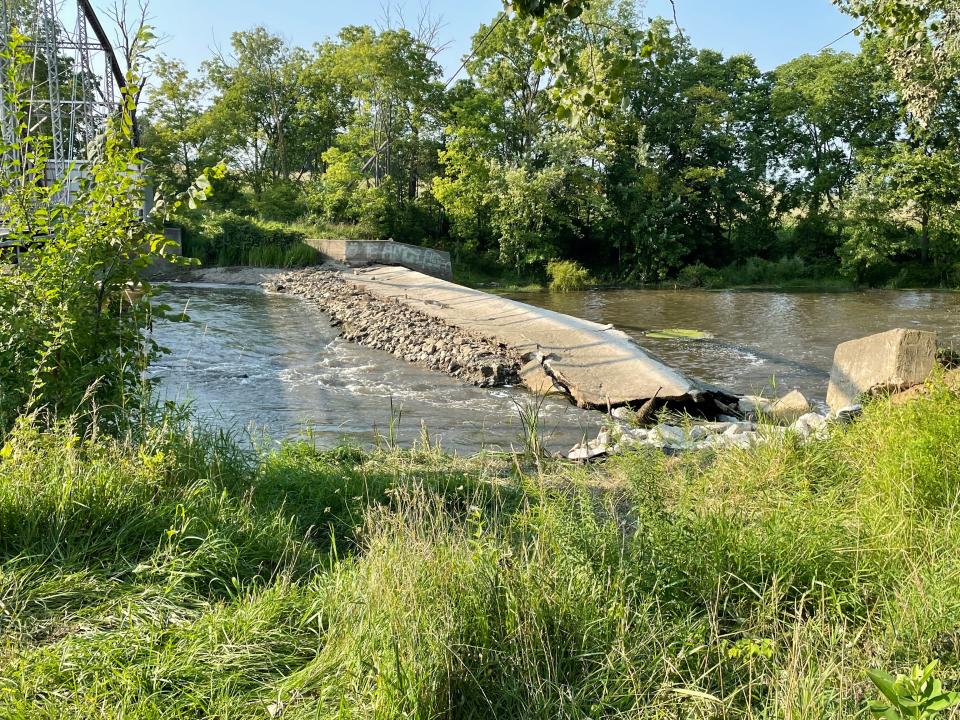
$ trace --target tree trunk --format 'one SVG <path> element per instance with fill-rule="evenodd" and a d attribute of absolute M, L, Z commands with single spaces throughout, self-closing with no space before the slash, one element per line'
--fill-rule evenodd
<path fill-rule="evenodd" d="M 928 208 L 924 207 L 921 214 L 920 253 L 921 262 L 925 264 L 929 262 L 929 246 L 930 242 L 929 235 L 930 213 Z"/>

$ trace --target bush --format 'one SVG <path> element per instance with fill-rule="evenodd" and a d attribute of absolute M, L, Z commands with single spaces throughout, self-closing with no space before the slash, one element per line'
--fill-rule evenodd
<path fill-rule="evenodd" d="M 272 244 L 252 247 L 248 252 L 246 265 L 253 267 L 264 267 L 281 268 L 304 267 L 318 263 L 320 254 L 312 247 L 302 242 L 298 242 L 287 246 Z"/>
<path fill-rule="evenodd" d="M 591 281 L 589 272 L 575 261 L 563 260 L 551 260 L 547 266 L 547 272 L 550 279 L 549 287 L 552 291 L 561 292 L 579 291 L 587 288 Z"/>
<path fill-rule="evenodd" d="M 221 266 L 238 265 L 271 266 L 288 266 L 292 260 L 298 265 L 310 255 L 311 259 L 309 264 L 315 261 L 315 254 L 311 256 L 304 243 L 305 233 L 282 223 L 252 219 L 230 212 L 205 215 L 198 221 L 188 221 L 183 224 L 184 230 L 183 250 L 185 255 L 200 259 L 204 264 Z"/>
<path fill-rule="evenodd" d="M 716 285 L 718 281 L 719 275 L 718 271 L 700 262 L 693 264 L 683 268 L 678 275 L 677 282 L 681 287 L 690 288 L 699 288 L 712 287 Z"/>
<path fill-rule="evenodd" d="M 263 219 L 286 222 L 291 222 L 303 216 L 307 212 L 307 207 L 303 199 L 302 187 L 298 183 L 290 182 L 276 182 L 263 189 L 259 196 L 254 198 L 252 203 L 255 210 Z"/>
<path fill-rule="evenodd" d="M 680 278 L 690 277 L 700 282 L 702 287 L 771 286 L 782 286 L 806 282 L 835 280 L 837 272 L 836 264 L 825 260 L 815 261 L 807 260 L 800 256 L 791 256 L 773 261 L 758 257 L 752 257 L 739 264 L 732 264 L 719 270 L 711 270 L 700 264 L 688 267 L 681 271 Z M 690 288 L 699 286 L 690 284 Z"/>
<path fill-rule="evenodd" d="M 22 413 L 44 421 L 78 413 L 99 420 L 99 428 L 113 431 L 140 408 L 135 402 L 143 397 L 145 367 L 159 349 L 145 336 L 152 314 L 148 289 L 141 284 L 141 274 L 172 247 L 156 231 L 156 215 L 143 218 L 144 176 L 130 170 L 142 164 L 142 150 L 130 146 L 131 118 L 123 101 L 120 116 L 111 118 L 104 136 L 90 147 L 92 158 L 70 203 L 63 194 L 65 179 L 52 182 L 46 177 L 51 141 L 29 127 L 27 55 L 22 52 L 26 38 L 14 30 L 4 41 L 1 83 L 15 132 L 0 141 L 0 226 L 10 231 L 4 239 L 19 244 L 24 252 L 17 267 L 0 270 L 0 432 L 8 428 Z M 205 189 L 191 185 L 191 198 L 205 198 Z"/>

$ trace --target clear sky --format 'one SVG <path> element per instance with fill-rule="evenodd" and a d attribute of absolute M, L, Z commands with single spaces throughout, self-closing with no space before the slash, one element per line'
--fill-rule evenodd
<path fill-rule="evenodd" d="M 385 0 L 152 0 L 151 8 L 157 30 L 168 38 L 162 52 L 184 60 L 193 68 L 207 57 L 215 43 L 227 49 L 231 32 L 262 25 L 295 44 L 309 47 L 313 42 L 335 35 L 342 26 L 352 24 L 383 24 Z M 757 58 L 761 69 L 769 69 L 802 53 L 815 52 L 852 28 L 855 23 L 837 10 L 829 0 L 676 0 L 678 21 L 697 47 L 708 47 L 730 54 L 746 51 Z M 441 37 L 451 46 L 440 58 L 448 73 L 455 71 L 479 24 L 490 20 L 502 7 L 501 0 L 429 0 L 430 11 L 443 22 Z M 412 25 L 425 0 L 394 0 Z M 671 11 L 669 0 L 647 0 L 645 16 L 669 15 Z M 833 46 L 838 49 L 855 49 L 857 39 L 850 35 Z M 99 7 L 109 0 L 94 0 Z"/>

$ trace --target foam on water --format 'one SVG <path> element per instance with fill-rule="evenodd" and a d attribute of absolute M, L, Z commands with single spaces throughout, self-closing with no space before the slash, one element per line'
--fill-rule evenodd
<path fill-rule="evenodd" d="M 390 423 L 390 403 L 403 410 L 399 440 L 408 444 L 419 437 L 421 420 L 426 423 L 431 435 L 451 451 L 472 452 L 484 447 L 508 448 L 517 443 L 520 430 L 515 402 L 531 396 L 518 388 L 481 389 L 407 363 L 391 355 L 340 340 L 335 329 L 313 305 L 289 297 L 265 295 L 254 289 L 192 284 L 167 286 L 157 300 L 179 309 L 186 306 L 189 322 L 157 322 L 155 330 L 157 342 L 173 351 L 155 364 L 151 372 L 160 380 L 163 397 L 191 401 L 200 417 L 235 428 L 253 424 L 275 438 L 294 437 L 308 432 L 320 444 L 329 446 L 345 440 L 368 445 L 374 441 L 376 427 L 382 432 Z M 541 419 L 551 450 L 566 450 L 585 435 L 596 434 L 602 419 L 601 414 L 579 410 L 562 399 L 548 399 Z"/>

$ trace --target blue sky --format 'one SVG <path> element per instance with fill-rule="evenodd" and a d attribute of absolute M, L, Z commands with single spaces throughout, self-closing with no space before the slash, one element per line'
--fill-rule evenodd
<path fill-rule="evenodd" d="M 383 17 L 384 0 L 153 0 L 151 7 L 156 28 L 168 39 L 162 50 L 165 54 L 182 59 L 194 67 L 207 57 L 215 43 L 227 49 L 231 32 L 261 24 L 295 44 L 309 46 L 313 42 L 336 34 L 341 27 L 350 24 L 377 24 Z M 679 23 L 698 47 L 710 47 L 728 54 L 747 52 L 756 56 L 762 69 L 769 69 L 802 53 L 815 52 L 853 27 L 854 22 L 834 8 L 830 0 L 676 0 Z M 489 20 L 502 8 L 501 0 L 429 0 L 432 14 L 443 19 L 441 38 L 451 46 L 440 58 L 448 73 L 456 69 L 478 25 Z M 667 15 L 671 12 L 669 0 L 648 0 L 644 14 L 648 16 Z M 414 20 L 422 4 L 421 0 L 394 0 L 394 6 L 399 4 L 410 21 Z M 855 49 L 857 42 L 851 35 L 833 46 L 838 49 Z"/>

